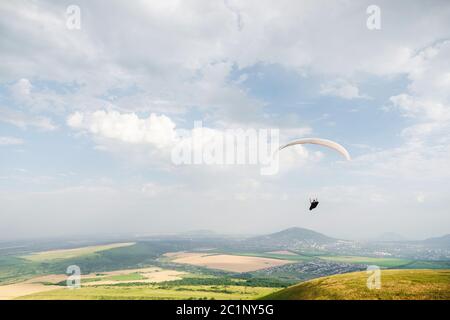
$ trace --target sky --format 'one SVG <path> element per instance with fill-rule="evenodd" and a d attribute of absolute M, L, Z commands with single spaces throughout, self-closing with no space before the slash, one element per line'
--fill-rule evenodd
<path fill-rule="evenodd" d="M 0 1 L 0 241 L 40 237 L 168 233 L 204 229 L 233 234 L 259 234 L 296 226 L 313 229 L 331 236 L 348 239 L 367 239 L 385 232 L 396 232 L 412 240 L 450 234 L 450 3 L 446 1 L 283 1 L 237 1 L 233 0 L 193 1 L 31 1 Z M 195 122 L 202 121 L 207 140 L 231 129 L 255 130 L 278 129 L 280 144 L 297 138 L 318 137 L 338 141 L 351 153 L 352 161 L 345 161 L 334 151 L 309 144 L 280 151 L 279 173 L 261 176 L 259 165 L 175 164 L 172 157 L 173 147 L 195 135 Z M 309 213 L 309 197 L 319 197 L 319 208 Z"/>

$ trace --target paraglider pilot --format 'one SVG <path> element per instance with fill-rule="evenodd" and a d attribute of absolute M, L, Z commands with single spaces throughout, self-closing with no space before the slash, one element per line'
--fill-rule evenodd
<path fill-rule="evenodd" d="M 310 211 L 317 207 L 319 203 L 317 198 L 312 200 L 310 198 L 310 207 L 309 209 Z"/>

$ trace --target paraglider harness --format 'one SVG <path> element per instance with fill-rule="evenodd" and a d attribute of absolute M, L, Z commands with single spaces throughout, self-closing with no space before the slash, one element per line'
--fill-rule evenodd
<path fill-rule="evenodd" d="M 310 207 L 309 209 L 310 211 L 317 207 L 319 203 L 317 197 L 316 199 L 312 199 L 312 201 L 310 198 Z"/>

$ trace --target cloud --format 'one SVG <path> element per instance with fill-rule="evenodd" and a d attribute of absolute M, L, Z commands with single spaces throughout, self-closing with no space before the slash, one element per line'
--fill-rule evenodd
<path fill-rule="evenodd" d="M 450 176 L 450 169 L 447 164 L 450 160 L 450 149 L 448 145 L 436 144 L 425 144 L 421 142 L 408 140 L 405 144 L 395 148 L 385 149 L 381 151 L 365 154 L 354 159 L 352 165 L 352 171 L 357 172 L 362 175 L 376 177 L 392 179 L 398 179 L 398 181 L 403 181 L 428 182 L 443 179 L 448 179 Z"/>
<path fill-rule="evenodd" d="M 69 84 L 58 81 L 54 81 L 50 83 L 38 80 L 34 80 L 35 86 L 30 79 L 22 78 L 7 86 L 4 97 L 7 101 L 6 105 L 11 109 L 18 109 L 25 113 L 35 115 L 41 113 L 54 114 L 60 116 L 61 114 L 70 110 L 72 105 L 82 105 L 85 107 L 89 107 L 93 105 L 102 106 L 106 104 L 101 98 L 91 96 L 83 90 L 79 91 L 79 86 L 74 84 Z"/>
<path fill-rule="evenodd" d="M 320 90 L 320 94 L 324 95 L 335 96 L 346 99 L 368 98 L 368 96 L 360 94 L 357 86 L 343 79 L 340 79 L 321 85 Z"/>
<path fill-rule="evenodd" d="M 448 37 L 449 13 L 438 6 L 410 5 L 406 1 L 398 3 L 380 1 L 383 16 L 382 30 L 373 33 L 365 27 L 366 11 L 369 2 L 287 1 L 215 1 L 208 3 L 197 1 L 187 3 L 169 0 L 165 5 L 136 1 L 131 4 L 118 1 L 109 1 L 106 15 L 103 6 L 87 1 L 78 1 L 83 17 L 94 17 L 82 19 L 80 31 L 67 30 L 63 13 L 66 8 L 64 4 L 45 1 L 31 7 L 26 0 L 0 4 L 0 13 L 3 17 L 0 35 L 4 40 L 0 46 L 4 63 L 0 67 L 1 79 L 5 82 L 20 79 L 55 81 L 62 84 L 73 83 L 80 85 L 80 91 L 67 107 L 95 106 L 95 97 L 104 97 L 115 88 L 136 87 L 139 91 L 116 99 L 116 105 L 129 112 L 180 112 L 200 107 L 205 115 L 223 121 L 261 121 L 258 111 L 264 106 L 264 102 L 254 98 L 239 87 L 241 83 L 227 81 L 233 68 L 242 69 L 259 64 L 277 64 L 304 74 L 320 74 L 351 79 L 354 74 L 397 75 L 407 71 L 416 50 L 430 43 L 430 34 L 436 39 Z M 348 99 L 365 97 L 349 79 L 348 83 L 324 84 L 323 92 Z M 21 80 L 22 90 L 26 92 L 26 82 Z M 153 101 L 168 101 L 165 106 Z M 56 103 L 52 100 L 40 100 L 44 103 Z M 407 14 L 402 11 L 403 7 L 409 7 Z M 418 25 L 411 25 L 410 21 L 419 21 Z M 441 83 L 445 84 L 448 78 L 443 77 Z M 42 36 L 41 30 L 46 30 L 46 37 Z M 103 107 L 97 105 L 93 110 Z"/>
<path fill-rule="evenodd" d="M 399 108 L 403 115 L 410 117 L 417 118 L 417 120 L 430 120 L 438 122 L 442 122 L 450 120 L 450 108 L 441 101 L 437 100 L 428 100 L 424 97 L 420 95 L 412 96 L 404 93 L 402 94 L 390 97 L 390 101 L 394 104 L 393 105 Z"/>
<path fill-rule="evenodd" d="M 0 136 L 0 145 L 2 146 L 15 145 L 19 145 L 24 144 L 24 140 L 19 138 L 4 136 Z"/>
<path fill-rule="evenodd" d="M 411 126 L 407 127 L 403 130 L 403 134 L 410 139 L 423 141 L 426 137 L 430 138 L 433 135 L 450 136 L 450 66 L 447 59 L 450 55 L 450 41 L 443 41 L 425 48 L 420 51 L 412 58 L 407 75 L 410 81 L 407 92 L 390 97 L 391 104 L 406 117 L 410 118 L 415 121 Z"/>
<path fill-rule="evenodd" d="M 23 129 L 30 127 L 45 131 L 52 131 L 57 129 L 57 126 L 53 123 L 51 119 L 43 116 L 36 116 L 30 115 L 20 112 L 16 112 L 0 106 L 0 122 L 8 123 Z"/>
<path fill-rule="evenodd" d="M 273 153 L 282 142 L 287 142 L 286 137 L 298 137 L 310 133 L 311 129 L 307 127 L 294 129 L 283 130 L 282 141 L 273 141 L 271 129 L 259 128 L 211 128 L 195 123 L 193 128 L 177 129 L 174 121 L 169 116 L 152 114 L 143 118 L 134 113 L 124 113 L 108 110 L 100 110 L 93 112 L 75 112 L 68 117 L 66 122 L 68 126 L 78 132 L 86 134 L 94 140 L 96 150 L 106 151 L 139 165 L 151 165 L 155 169 L 182 173 L 185 177 L 192 177 L 194 181 L 198 178 L 199 172 L 208 172 L 212 174 L 226 174 L 231 177 L 239 173 L 244 167 L 248 170 L 256 169 L 258 176 L 263 168 L 267 168 L 273 157 Z M 300 145 L 283 151 L 280 155 L 280 169 L 282 174 L 300 167 L 305 167 L 319 161 L 324 157 L 321 151 L 312 152 Z M 150 183 L 147 189 L 149 193 L 158 194 Z"/>
<path fill-rule="evenodd" d="M 150 114 L 150 116 L 142 119 L 133 113 L 122 114 L 116 111 L 105 111 L 101 110 L 90 113 L 86 113 L 76 112 L 70 115 L 67 120 L 67 124 L 71 127 L 75 129 L 83 130 L 94 135 L 109 139 L 112 139 L 127 143 L 136 144 L 150 144 L 160 148 L 172 145 L 176 140 L 175 123 L 168 117 L 163 115 L 159 116 L 155 114 Z"/>
<path fill-rule="evenodd" d="M 400 136 L 403 140 L 401 145 L 365 154 L 356 159 L 355 166 L 367 175 L 389 178 L 395 177 L 401 181 L 420 181 L 424 183 L 450 177 L 450 171 L 448 164 L 450 160 L 450 90 L 446 87 L 447 76 L 450 72 L 448 61 L 450 54 L 450 41 L 442 41 L 422 49 L 412 56 L 406 68 L 406 73 L 409 83 L 405 91 L 388 98 L 392 106 L 391 110 L 397 111 L 407 120 L 405 126 L 400 129 Z"/>
<path fill-rule="evenodd" d="M 30 94 L 31 92 L 32 87 L 31 82 L 27 79 L 22 78 L 10 87 L 11 92 L 13 96 L 20 100 L 26 99 Z"/>

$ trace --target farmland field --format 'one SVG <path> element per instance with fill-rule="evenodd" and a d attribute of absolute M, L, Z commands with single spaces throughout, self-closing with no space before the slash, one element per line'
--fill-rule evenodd
<path fill-rule="evenodd" d="M 177 253 L 170 253 L 165 255 L 171 258 L 173 262 L 181 264 L 186 264 L 205 267 L 207 268 L 216 269 L 234 272 L 248 272 L 283 265 L 291 262 L 292 261 L 278 259 L 259 257 L 222 254 L 209 254 L 190 252 Z"/>
<path fill-rule="evenodd" d="M 286 251 L 276 251 L 274 252 L 230 252 L 230 254 L 237 255 L 255 257 L 260 257 L 267 258 L 284 260 L 288 260 L 292 262 L 297 261 L 309 261 L 315 258 L 312 256 L 293 253 L 292 252 L 286 253 Z"/>
<path fill-rule="evenodd" d="M 166 270 L 159 268 L 144 268 L 140 269 L 118 270 L 96 274 L 81 275 L 81 283 L 84 287 L 104 285 L 123 284 L 131 283 L 136 284 L 140 284 L 154 283 L 178 280 L 182 278 L 185 273 L 173 270 Z M 22 282 L 0 286 L 0 300 L 7 300 L 21 297 L 26 295 L 54 290 L 60 291 L 68 276 L 64 274 L 52 274 L 32 278 Z"/>
<path fill-rule="evenodd" d="M 146 268 L 142 269 L 120 270 L 117 271 L 107 272 L 93 276 L 84 276 L 82 279 L 84 286 L 97 285 L 106 285 L 124 283 L 155 283 L 167 281 L 179 280 L 185 273 L 173 270 L 166 270 L 158 268 Z"/>
<path fill-rule="evenodd" d="M 1 286 L 0 287 L 0 300 L 8 300 L 35 293 L 58 289 L 58 286 L 53 286 L 47 285 L 40 283 L 33 283 L 25 282 L 23 283 L 19 283 Z"/>

